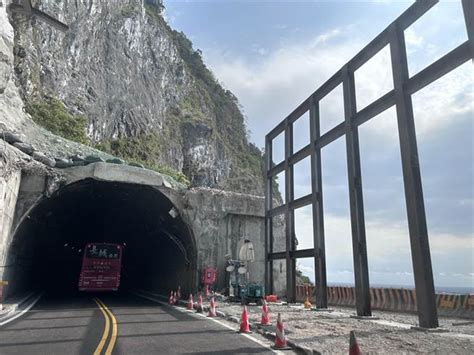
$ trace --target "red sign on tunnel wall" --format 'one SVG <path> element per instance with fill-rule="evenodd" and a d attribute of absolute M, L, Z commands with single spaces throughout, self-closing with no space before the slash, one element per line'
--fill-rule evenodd
<path fill-rule="evenodd" d="M 210 285 L 216 282 L 216 269 L 208 267 L 207 267 L 202 270 L 201 281 L 201 283 L 204 285 Z"/>

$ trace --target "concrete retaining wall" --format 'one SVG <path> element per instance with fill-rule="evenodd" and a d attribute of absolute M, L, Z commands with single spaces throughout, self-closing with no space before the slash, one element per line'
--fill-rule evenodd
<path fill-rule="evenodd" d="M 7 255 L 6 251 L 8 246 L 11 242 L 11 230 L 12 230 L 16 204 L 21 180 L 21 171 L 16 171 L 7 177 L 0 177 L 0 280 L 3 279 L 4 271 L 5 273 Z"/>
<path fill-rule="evenodd" d="M 416 291 L 412 289 L 380 288 L 371 288 L 370 292 L 372 309 L 416 313 L 417 307 Z M 436 301 L 439 315 L 460 317 L 474 319 L 474 294 L 466 294 L 462 295 L 454 294 L 436 294 Z M 334 306 L 344 306 L 355 307 L 355 289 L 352 287 L 328 287 L 328 304 Z M 297 288 L 297 300 L 303 303 L 306 292 L 313 297 L 310 298 L 314 301 L 315 286 L 299 285 Z"/>

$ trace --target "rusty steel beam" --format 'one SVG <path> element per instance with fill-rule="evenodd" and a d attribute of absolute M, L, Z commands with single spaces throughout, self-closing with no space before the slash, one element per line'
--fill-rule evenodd
<path fill-rule="evenodd" d="M 342 122 L 324 134 L 319 138 L 317 139 L 316 140 L 315 144 L 316 148 L 322 148 L 327 145 L 339 138 L 343 136 L 345 133 L 345 124 L 346 123 Z"/>
<path fill-rule="evenodd" d="M 302 197 L 295 200 L 291 201 L 289 206 L 290 210 L 294 210 L 299 208 L 304 207 L 312 203 L 312 195 L 310 194 L 307 195 Z"/>
<path fill-rule="evenodd" d="M 356 113 L 356 104 L 354 74 L 346 67 L 343 81 L 344 107 L 346 130 L 346 145 L 348 177 L 350 208 L 353 256 L 355 279 L 356 303 L 357 316 L 371 316 L 370 291 L 367 254 L 365 224 L 363 201 L 362 181 L 360 159 L 358 128 L 353 123 L 353 118 Z"/>
<path fill-rule="evenodd" d="M 285 213 L 286 210 L 286 206 L 284 205 L 283 205 L 273 208 L 269 211 L 268 212 L 268 216 L 270 217 L 274 217 Z"/>
<path fill-rule="evenodd" d="M 474 2 L 471 0 L 462 0 L 462 5 L 464 14 L 466 29 L 468 37 L 470 52 L 471 59 L 474 59 Z"/>
<path fill-rule="evenodd" d="M 272 167 L 268 170 L 267 171 L 267 177 L 275 176 L 276 175 L 285 170 L 285 161 L 282 161 L 282 162 Z"/>
<path fill-rule="evenodd" d="M 327 281 L 325 243 L 323 203 L 322 178 L 321 147 L 317 147 L 316 144 L 320 137 L 320 125 L 319 102 L 312 101 L 310 109 L 310 121 L 311 153 L 311 188 L 313 227 L 313 245 L 312 256 L 314 257 L 316 296 L 316 307 L 322 309 L 327 308 Z"/>
<path fill-rule="evenodd" d="M 268 257 L 268 250 L 271 254 L 273 251 L 273 226 L 272 219 L 268 212 L 272 210 L 273 200 L 272 191 L 273 187 L 272 178 L 271 176 L 265 179 L 266 183 L 265 188 L 265 251 L 266 249 L 265 258 L 265 268 L 264 272 L 265 284 L 265 290 L 271 294 L 273 294 L 273 263 Z M 266 137 L 265 144 L 265 168 L 267 172 L 270 169 L 272 164 L 272 141 Z"/>
<path fill-rule="evenodd" d="M 406 87 L 404 88 L 408 93 L 412 94 L 422 89 L 433 82 L 437 80 L 454 69 L 463 64 L 472 58 L 472 54 L 469 41 L 466 41 L 445 55 L 441 58 L 424 69 L 406 81 Z"/>
<path fill-rule="evenodd" d="M 374 117 L 378 115 L 389 108 L 395 104 L 395 95 L 394 90 L 392 90 L 369 105 L 357 113 L 356 114 L 353 119 L 353 123 L 355 126 L 359 126 Z"/>
<path fill-rule="evenodd" d="M 438 328 L 438 321 L 434 285 L 424 202 L 422 187 L 413 110 L 411 95 L 404 89 L 409 77 L 405 43 L 403 29 L 395 24 L 391 26 L 391 51 L 392 65 L 400 146 L 405 196 L 414 275 L 417 298 L 419 322 L 421 327 L 428 328 Z"/>
<path fill-rule="evenodd" d="M 314 248 L 309 249 L 295 250 L 290 252 L 290 257 L 295 259 L 300 258 L 302 258 L 313 257 L 315 252 Z M 281 260 L 286 259 L 286 251 L 284 252 L 277 252 L 268 254 L 268 258 L 271 260 Z"/>
<path fill-rule="evenodd" d="M 294 211 L 290 209 L 290 203 L 294 197 L 294 183 L 293 174 L 294 170 L 292 165 L 289 164 L 289 159 L 293 152 L 293 133 L 292 124 L 287 124 L 285 128 L 285 197 L 285 222 L 286 233 L 285 231 L 286 239 L 286 268 L 287 290 L 287 298 L 289 302 L 296 302 L 296 260 L 292 258 L 291 253 L 294 249 L 295 244 L 294 221 Z"/>
<path fill-rule="evenodd" d="M 297 152 L 292 155 L 289 159 L 289 164 L 293 165 L 297 163 L 307 157 L 311 154 L 310 148 L 310 144 L 308 144 Z"/>

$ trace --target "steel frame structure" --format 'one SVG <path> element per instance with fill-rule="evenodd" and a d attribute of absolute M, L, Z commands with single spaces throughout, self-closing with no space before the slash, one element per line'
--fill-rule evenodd
<path fill-rule="evenodd" d="M 265 240 L 266 255 L 265 266 L 265 281 L 267 290 L 273 293 L 273 260 L 286 259 L 287 298 L 291 302 L 296 301 L 296 258 L 314 257 L 316 288 L 316 308 L 327 309 L 327 291 L 321 159 L 321 149 L 340 137 L 345 136 L 354 266 L 357 316 L 371 316 L 371 311 L 361 171 L 358 130 L 359 126 L 392 106 L 396 109 L 407 215 L 420 327 L 437 328 L 438 322 L 431 259 L 420 171 L 412 102 L 412 95 L 474 57 L 474 1 L 462 0 L 464 16 L 468 40 L 413 76 L 409 78 L 404 31 L 436 4 L 439 0 L 418 0 L 402 14 L 273 129 L 266 135 L 265 146 L 266 189 Z M 388 44 L 390 48 L 392 73 L 394 85 L 393 89 L 361 110 L 357 112 L 354 73 Z M 321 136 L 320 131 L 319 102 L 341 83 L 343 87 L 344 121 Z M 314 249 L 296 250 L 294 209 L 312 204 Z M 311 160 L 311 193 L 294 200 L 294 164 L 309 156 Z M 293 153 L 293 123 L 309 111 L 310 125 L 310 143 L 298 151 Z M 286 250 L 282 252 L 273 252 L 273 231 L 272 218 L 284 214 L 285 222 Z M 285 172 L 285 201 L 281 206 L 273 207 L 273 180 L 280 172 Z M 285 137 L 285 155 L 283 161 L 275 165 L 272 160 L 272 140 L 282 133 Z"/>

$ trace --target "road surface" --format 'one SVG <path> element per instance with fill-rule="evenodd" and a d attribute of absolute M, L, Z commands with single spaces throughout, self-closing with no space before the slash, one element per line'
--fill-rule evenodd
<path fill-rule="evenodd" d="M 92 354 L 96 355 L 107 354 L 224 354 L 271 354 L 271 350 L 211 320 L 193 315 L 129 294 L 84 294 L 86 295 L 52 296 L 44 296 L 33 309 L 18 319 L 0 328 L 0 355 L 12 354 Z"/>

